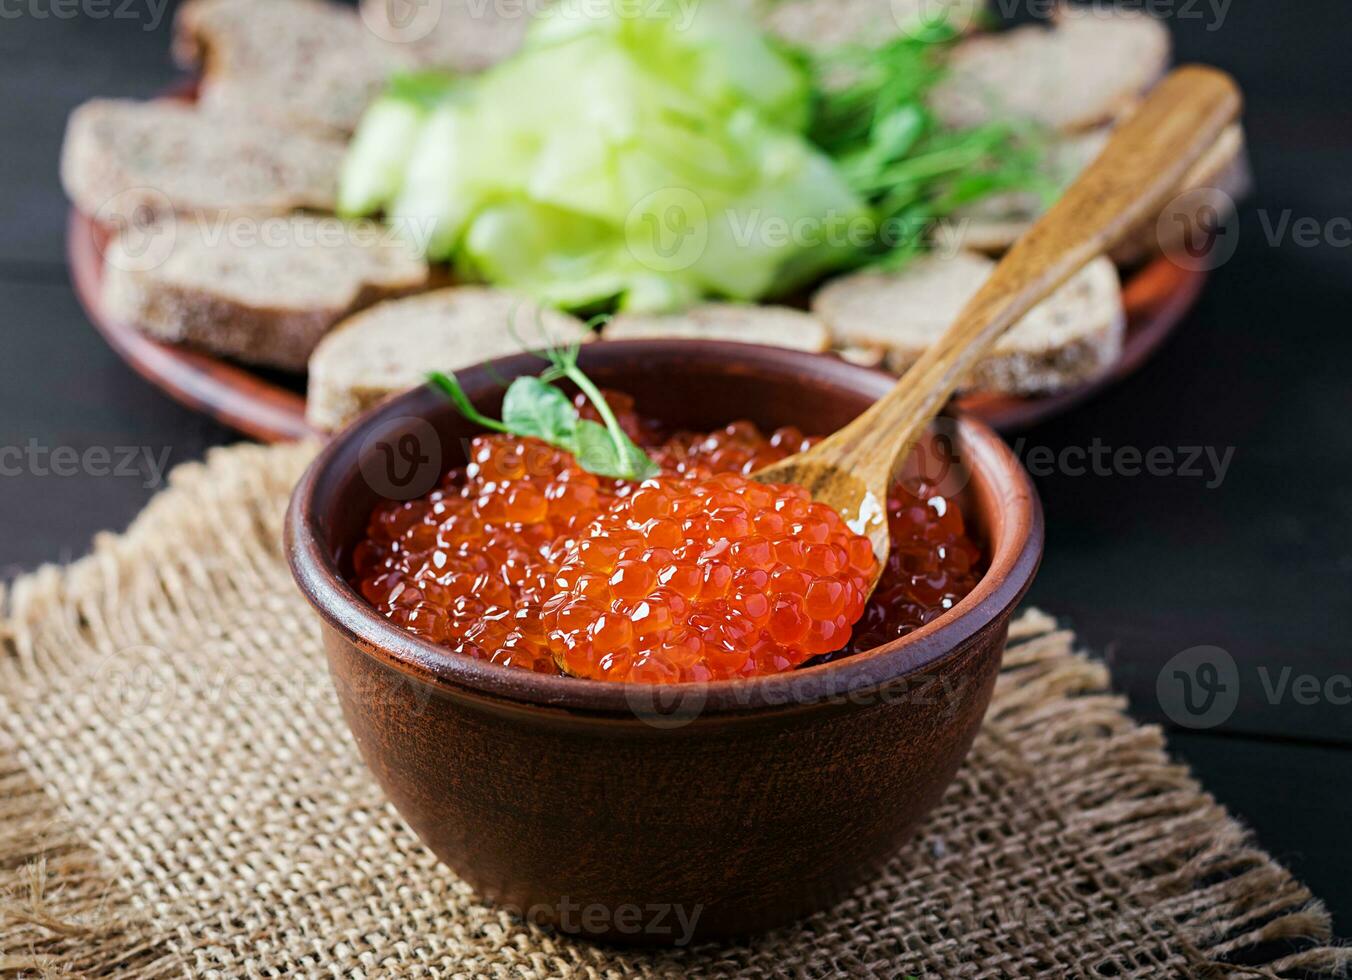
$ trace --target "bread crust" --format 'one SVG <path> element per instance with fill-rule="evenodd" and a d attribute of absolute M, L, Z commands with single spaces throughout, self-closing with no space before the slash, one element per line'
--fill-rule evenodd
<path fill-rule="evenodd" d="M 319 341 L 339 320 L 382 300 L 422 290 L 428 285 L 429 267 L 408 248 L 392 244 L 317 244 L 312 237 L 292 247 L 253 243 L 251 256 L 224 236 L 215 245 L 204 243 L 198 224 L 179 222 L 172 251 L 151 268 L 140 268 L 120 236 L 107 251 L 102 301 L 106 314 L 162 341 L 186 345 L 256 365 L 301 372 Z M 300 230 L 321 222 L 358 230 L 360 224 L 300 215 L 274 219 L 300 240 Z M 311 295 L 297 296 L 292 277 L 322 277 L 323 300 Z M 295 248 L 307 248 L 304 265 L 292 263 Z M 375 248 L 391 250 L 383 255 L 370 251 Z"/>
<path fill-rule="evenodd" d="M 455 370 L 522 350 L 522 342 L 536 342 L 535 322 L 542 324 L 551 343 L 586 341 L 593 336 L 582 321 L 558 311 L 540 307 L 509 292 L 478 286 L 455 286 L 404 299 L 382 302 L 344 321 L 320 342 L 309 362 L 307 419 L 320 430 L 336 430 L 384 399 L 422 383 L 428 370 Z"/>
<path fill-rule="evenodd" d="M 604 338 L 615 340 L 661 338 L 718 340 L 776 346 L 815 352 L 827 351 L 830 346 L 830 333 L 817 317 L 801 310 L 780 306 L 728 303 L 705 303 L 676 314 L 619 314 L 603 330 Z"/>
<path fill-rule="evenodd" d="M 1030 25 L 967 39 L 954 50 L 949 62 L 949 74 L 932 92 L 932 105 L 944 124 L 963 129 L 1002 118 L 1029 119 L 1063 133 L 1079 132 L 1110 123 L 1133 105 L 1139 96 L 1163 76 L 1171 59 L 1171 39 L 1166 29 L 1155 19 L 1140 12 L 1062 4 L 1052 26 Z"/>
<path fill-rule="evenodd" d="M 401 19 L 390 15 L 390 0 L 361 0 L 361 16 L 369 24 L 374 24 L 384 37 L 404 39 L 399 42 L 421 65 L 467 73 L 482 72 L 512 55 L 520 48 L 529 27 L 529 12 L 537 5 L 529 3 L 498 5 L 492 3 L 476 4 L 471 0 L 442 0 L 436 19 L 425 23 L 415 17 L 404 30 L 397 26 Z M 406 6 L 408 0 L 393 0 Z"/>
<path fill-rule="evenodd" d="M 205 108 L 245 112 L 280 125 L 340 138 L 354 131 L 366 107 L 384 88 L 391 74 L 416 68 L 419 62 L 405 46 L 387 41 L 369 29 L 355 10 L 323 0 L 187 0 L 175 17 L 173 48 L 177 61 L 200 72 L 199 100 Z"/>
<path fill-rule="evenodd" d="M 283 130 L 236 115 L 204 113 L 187 104 L 172 100 L 138 101 L 95 99 L 77 108 L 68 121 L 61 159 L 61 177 L 67 194 L 81 212 L 105 223 L 124 227 L 175 212 L 194 213 L 244 209 L 261 213 L 282 214 L 296 209 L 333 210 L 338 176 L 345 148 L 341 142 Z"/>
<path fill-rule="evenodd" d="M 945 0 L 941 4 L 929 0 L 763 0 L 752 8 L 771 32 L 788 42 L 811 49 L 827 51 L 849 43 L 872 42 L 898 33 L 930 16 L 944 13 L 955 28 L 964 32 L 972 28 L 986 5 L 985 0 Z"/>
<path fill-rule="evenodd" d="M 1233 215 L 1235 203 L 1250 192 L 1252 177 L 1247 157 L 1243 126 L 1235 124 L 1224 131 L 1213 148 L 1194 166 L 1178 189 L 1177 197 L 1208 189 L 1213 193 L 1189 201 L 1191 212 L 1199 221 L 1201 209 L 1208 206 L 1216 208 L 1224 220 Z M 1036 220 L 1042 209 L 1028 206 L 1030 202 L 1014 201 L 1004 213 L 999 210 L 999 201 L 985 208 L 970 210 L 959 217 L 952 231 L 961 247 L 993 255 L 1004 253 Z M 1152 216 L 1133 228 L 1109 255 L 1120 266 L 1134 266 L 1178 245 L 1178 235 L 1161 237 L 1157 216 Z M 1068 184 L 1077 174 L 1077 170 L 1064 175 Z M 1082 160 L 1079 170 L 1092 161 L 1092 156 Z M 1101 130 L 1101 140 L 1105 143 L 1109 130 Z M 1077 139 L 1098 136 L 1087 133 Z M 1188 227 L 1187 223 L 1180 223 L 1173 228 Z"/>
<path fill-rule="evenodd" d="M 1063 390 L 1090 381 L 1107 370 L 1119 359 L 1126 329 L 1117 270 L 1107 258 L 1099 258 L 1008 331 L 978 364 L 960 390 L 1029 395 Z M 929 256 L 896 274 L 860 273 L 831 282 L 814 296 L 811 307 L 829 328 L 838 347 L 884 350 L 887 367 L 900 374 L 910 367 L 951 322 L 994 269 L 994 261 L 971 252 L 951 256 Z"/>

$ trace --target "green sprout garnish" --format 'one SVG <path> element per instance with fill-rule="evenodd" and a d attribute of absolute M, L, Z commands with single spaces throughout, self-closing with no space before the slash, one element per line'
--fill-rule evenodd
<path fill-rule="evenodd" d="M 939 224 L 972 203 L 1003 193 L 1029 193 L 1050 204 L 1062 188 L 1046 172 L 1047 135 L 1033 124 L 1001 119 L 967 129 L 947 129 L 929 106 L 930 95 L 946 71 L 945 56 L 959 35 L 945 23 L 934 22 L 925 29 L 875 45 L 850 45 L 822 54 L 802 52 L 818 95 L 809 136 L 834 160 L 850 187 L 870 205 L 883 242 L 856 257 L 855 263 L 897 269 L 925 248 L 927 238 Z"/>
<path fill-rule="evenodd" d="M 543 353 L 549 365 L 538 377 L 522 376 L 511 382 L 504 396 L 501 422 L 487 417 L 476 409 L 452 372 L 434 372 L 429 375 L 430 382 L 444 393 L 464 418 L 491 431 L 538 439 L 574 455 L 582 469 L 600 476 L 633 481 L 647 480 L 661 473 L 656 463 L 628 437 L 598 386 L 578 367 L 580 342 L 561 348 L 550 345 Z M 564 379 L 572 382 L 595 408 L 604 424 L 581 418 L 575 405 L 556 384 Z"/>

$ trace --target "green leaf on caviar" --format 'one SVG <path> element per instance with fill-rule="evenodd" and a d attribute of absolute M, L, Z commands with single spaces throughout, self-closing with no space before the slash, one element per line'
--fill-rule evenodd
<path fill-rule="evenodd" d="M 495 431 L 505 433 L 509 431 L 505 425 L 479 413 L 475 408 L 453 373 L 433 372 L 428 375 L 429 381 L 445 395 L 465 418 L 477 424 Z"/>
<path fill-rule="evenodd" d="M 509 387 L 503 401 L 503 423 L 511 433 L 521 436 L 530 436 L 558 446 L 570 445 L 576 437 L 578 417 L 575 407 L 561 390 L 537 377 L 519 377 Z"/>
<path fill-rule="evenodd" d="M 638 447 L 626 436 L 622 443 L 618 444 L 606 426 L 587 420 L 578 420 L 576 431 L 576 447 L 574 453 L 582 467 L 591 473 L 641 481 L 660 474 L 660 468 Z"/>
<path fill-rule="evenodd" d="M 551 366 L 541 377 L 521 377 L 512 382 L 504 397 L 502 422 L 486 417 L 475 408 L 453 374 L 436 372 L 429 375 L 430 382 L 444 393 L 460 413 L 472 422 L 494 431 L 538 439 L 573 454 L 582 468 L 599 476 L 642 482 L 659 474 L 661 469 L 622 429 L 600 390 L 577 366 L 577 349 L 559 350 L 552 348 L 546 354 Z M 581 419 L 573 402 L 553 383 L 564 378 L 573 381 L 596 408 L 606 424 Z"/>
<path fill-rule="evenodd" d="M 629 457 L 629 467 L 631 472 L 635 474 L 633 480 L 642 481 L 655 478 L 662 473 L 660 466 L 648 456 L 646 452 L 626 437 L 626 451 Z"/>

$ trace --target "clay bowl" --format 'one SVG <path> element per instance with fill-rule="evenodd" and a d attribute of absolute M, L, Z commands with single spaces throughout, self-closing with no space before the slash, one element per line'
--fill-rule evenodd
<path fill-rule="evenodd" d="M 343 710 L 365 761 L 403 817 L 432 851 L 483 896 L 537 922 L 612 942 L 670 944 L 753 933 L 827 907 L 897 853 L 943 793 L 971 745 L 991 695 L 1012 612 L 1036 573 L 1043 543 L 1040 506 L 1025 472 L 990 427 L 966 418 L 941 425 L 958 456 L 947 475 L 990 559 L 990 569 L 975 591 L 947 615 L 904 639 L 871 652 L 770 678 L 657 688 L 536 675 L 459 656 L 404 632 L 373 611 L 344 580 L 349 556 L 379 496 L 419 496 L 445 468 L 464 462 L 464 445 L 476 430 L 426 387 L 379 406 L 329 443 L 297 486 L 287 520 L 286 547 L 295 579 L 322 619 L 325 648 Z M 836 359 L 748 345 L 655 341 L 593 345 L 583 353 L 582 366 L 600 385 L 634 394 L 641 413 L 704 432 L 744 417 L 768 430 L 787 423 L 819 435 L 840 427 L 888 389 L 892 378 Z M 496 411 L 504 380 L 539 371 L 541 361 L 525 354 L 459 374 L 478 407 Z"/>

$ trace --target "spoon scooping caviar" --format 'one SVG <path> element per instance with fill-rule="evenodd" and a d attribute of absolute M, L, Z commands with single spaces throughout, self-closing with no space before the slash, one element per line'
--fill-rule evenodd
<path fill-rule="evenodd" d="M 1101 154 L 1045 215 L 1008 252 L 989 279 L 946 332 L 905 374 L 893 390 L 850 424 L 804 452 L 771 465 L 754 475 L 766 484 L 796 484 L 845 517 L 851 528 L 868 537 L 881 563 L 890 549 L 883 503 L 896 466 L 907 458 L 920 436 L 982 356 L 1004 332 L 1094 258 L 1105 253 L 1143 222 L 1151 220 L 1177 191 L 1186 175 L 1239 113 L 1243 102 L 1235 82 L 1225 73 L 1198 65 L 1175 69 L 1115 131 Z"/>

